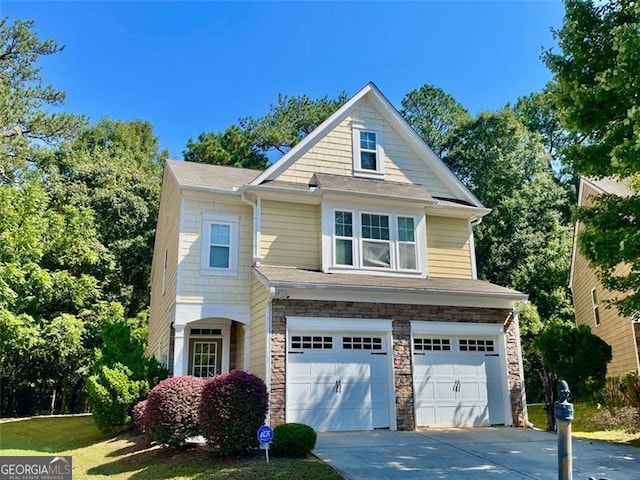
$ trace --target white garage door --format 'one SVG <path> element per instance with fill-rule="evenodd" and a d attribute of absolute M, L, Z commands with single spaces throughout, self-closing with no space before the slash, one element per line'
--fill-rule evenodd
<path fill-rule="evenodd" d="M 463 426 L 485 426 L 495 424 L 504 424 L 503 389 L 500 371 L 500 357 L 498 351 L 496 338 L 416 336 L 413 340 L 414 362 L 414 387 L 416 418 L 416 426 L 436 426 L 440 427 Z"/>
<path fill-rule="evenodd" d="M 382 335 L 355 333 L 338 334 L 292 333 L 289 338 L 287 361 L 286 410 L 286 421 L 307 424 L 320 431 L 363 430 L 389 427 L 389 367 L 386 340 Z"/>

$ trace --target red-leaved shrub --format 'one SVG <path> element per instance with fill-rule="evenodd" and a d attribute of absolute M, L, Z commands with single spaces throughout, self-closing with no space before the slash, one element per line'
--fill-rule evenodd
<path fill-rule="evenodd" d="M 182 445 L 186 438 L 199 435 L 198 420 L 198 407 L 205 380 L 201 378 L 192 376 L 176 376 L 162 381 L 149 392 L 145 412 L 145 426 L 147 434 L 155 441 L 175 447 Z"/>
<path fill-rule="evenodd" d="M 139 402 L 133 407 L 132 412 L 132 419 L 133 431 L 138 434 L 145 433 L 145 412 L 147 403 L 146 399 Z"/>
<path fill-rule="evenodd" d="M 223 455 L 232 455 L 246 452 L 258 446 L 257 433 L 258 428 L 264 424 L 268 406 L 268 396 L 265 384 L 259 377 L 240 370 L 235 370 L 213 378 L 206 382 L 202 392 L 202 397 L 199 412 L 199 418 L 202 434 L 210 445 L 218 447 Z"/>

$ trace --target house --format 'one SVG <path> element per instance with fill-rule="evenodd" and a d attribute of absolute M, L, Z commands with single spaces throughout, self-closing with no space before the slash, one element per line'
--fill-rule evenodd
<path fill-rule="evenodd" d="M 416 134 L 374 84 L 370 83 L 265 172 L 168 160 L 165 167 L 153 265 L 148 351 L 169 366 L 173 374 L 209 376 L 240 368 L 262 377 L 270 393 L 270 423 L 301 422 L 320 430 L 414 429 L 422 426 L 522 425 L 527 421 L 518 322 L 518 305 L 527 299 L 525 294 L 476 279 L 473 228 L 488 212 Z"/>
<path fill-rule="evenodd" d="M 612 347 L 612 359 L 607 368 L 608 376 L 621 376 L 630 370 L 640 371 L 640 324 L 638 320 L 620 315 L 616 307 L 607 305 L 607 301 L 615 298 L 617 294 L 604 288 L 576 245 L 577 236 L 583 227 L 577 222 L 575 228 L 570 280 L 575 312 L 576 324 L 589 326 L 592 332 L 601 338 Z M 633 195 L 632 190 L 622 183 L 606 178 L 596 180 L 581 178 L 579 187 L 578 206 L 593 206 L 596 196 L 604 194 L 613 194 L 623 196 Z M 629 271 L 630 265 L 619 266 L 617 274 L 624 275 Z"/>

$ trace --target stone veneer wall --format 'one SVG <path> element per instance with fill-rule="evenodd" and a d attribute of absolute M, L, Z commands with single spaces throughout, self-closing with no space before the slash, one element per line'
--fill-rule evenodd
<path fill-rule="evenodd" d="M 411 328 L 410 321 L 451 321 L 481 323 L 506 323 L 506 340 L 508 367 L 508 380 L 511 399 L 511 407 L 514 425 L 525 426 L 525 417 L 522 404 L 524 382 L 520 375 L 520 360 L 518 356 L 518 324 L 510 319 L 511 309 L 502 309 L 417 305 L 370 303 L 335 301 L 315 301 L 274 299 L 272 305 L 272 331 L 271 335 L 272 351 L 270 406 L 271 425 L 277 425 L 285 422 L 286 340 L 286 316 L 388 319 L 392 319 L 392 325 L 397 425 L 399 430 L 415 430 L 413 395 L 412 364 L 410 341 Z"/>

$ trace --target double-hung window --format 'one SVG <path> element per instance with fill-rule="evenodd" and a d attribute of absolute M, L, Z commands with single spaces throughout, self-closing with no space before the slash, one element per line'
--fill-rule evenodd
<path fill-rule="evenodd" d="M 203 218 L 202 233 L 201 238 L 202 242 L 201 259 L 201 273 L 207 275 L 235 275 L 237 271 L 238 224 L 240 219 L 236 216 L 204 214 Z"/>
<path fill-rule="evenodd" d="M 358 124 L 354 124 L 352 128 L 353 144 L 353 165 L 354 175 L 373 178 L 381 178 L 384 174 L 384 162 L 382 144 L 383 139 L 382 128 L 378 126 L 371 126 Z"/>
<path fill-rule="evenodd" d="M 333 214 L 333 258 L 332 265 L 338 267 L 352 267 L 360 269 L 365 269 L 416 272 L 420 271 L 419 264 L 418 238 L 417 227 L 420 219 L 413 216 L 354 210 L 334 209 Z"/>

